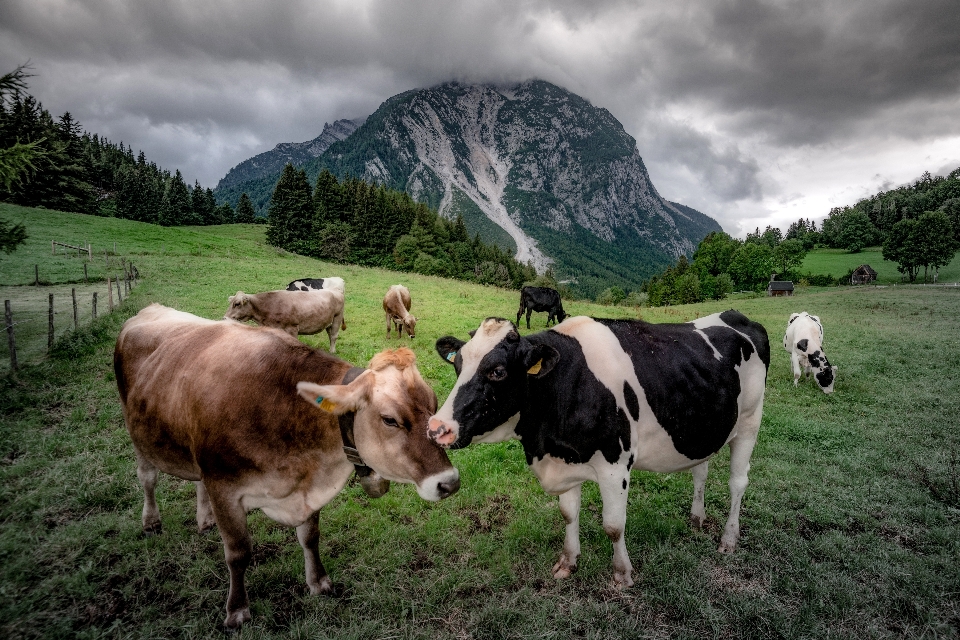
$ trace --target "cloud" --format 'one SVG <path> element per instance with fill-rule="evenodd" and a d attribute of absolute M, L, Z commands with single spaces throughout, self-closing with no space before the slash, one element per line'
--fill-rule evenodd
<path fill-rule="evenodd" d="M 211 187 L 235 164 L 280 142 L 311 140 L 329 120 L 371 114 L 383 100 L 403 91 L 447 81 L 513 82 L 536 77 L 556 83 L 611 111 L 635 138 L 657 188 L 663 195 L 715 215 L 729 229 L 794 214 L 802 202 L 811 208 L 891 180 L 909 181 L 924 171 L 960 164 L 960 150 L 951 153 L 946 142 L 960 136 L 960 18 L 953 0 L 663 0 L 638 3 L 626 0 L 505 0 L 481 1 L 297 0 L 279 3 L 215 0 L 148 4 L 131 0 L 7 0 L 0 5 L 0 69 L 10 69 L 30 58 L 36 71 L 30 89 L 55 115 L 70 110 L 85 128 L 145 151 L 150 159 Z M 833 174 L 820 175 L 815 166 L 833 167 Z"/>

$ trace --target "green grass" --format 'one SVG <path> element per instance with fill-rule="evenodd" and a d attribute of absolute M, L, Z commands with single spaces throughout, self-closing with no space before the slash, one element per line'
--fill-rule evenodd
<path fill-rule="evenodd" d="M 715 458 L 707 485 L 707 527 L 700 533 L 686 527 L 692 484 L 689 474 L 634 473 L 625 536 L 636 571 L 633 589 L 611 591 L 611 546 L 600 526 L 600 500 L 595 485 L 584 486 L 581 567 L 571 579 L 556 583 L 549 574 L 564 538 L 557 500 L 545 495 L 526 466 L 519 442 L 476 446 L 450 455 L 461 471 L 462 491 L 446 501 L 425 504 L 410 486 L 394 486 L 383 499 L 369 501 L 354 483 L 321 511 L 321 555 L 334 580 L 348 587 L 341 599 L 309 597 L 304 586 L 302 555 L 293 532 L 254 512 L 249 516 L 255 549 L 248 580 L 254 619 L 241 633 L 248 638 L 386 638 L 623 637 L 844 638 L 956 637 L 960 631 L 960 497 L 957 493 L 960 397 L 960 340 L 956 333 L 960 290 L 925 287 L 802 290 L 793 298 L 749 298 L 641 311 L 645 320 L 682 321 L 733 306 L 767 326 L 773 349 L 764 419 L 742 511 L 742 546 L 729 558 L 715 552 L 727 508 L 727 454 Z M 165 533 L 148 539 L 140 534 L 141 493 L 110 366 L 114 339 L 122 321 L 153 300 L 210 318 L 221 317 L 231 293 L 280 287 L 295 277 L 339 275 L 347 280 L 347 329 L 337 342 L 340 355 L 358 364 L 397 340 L 385 340 L 380 300 L 389 283 L 409 286 L 420 322 L 413 346 L 422 372 L 444 399 L 454 382 L 453 370 L 432 351 L 435 338 L 450 333 L 463 337 L 488 314 L 515 318 L 518 293 L 422 276 L 328 264 L 276 251 L 263 243 L 261 226 L 176 229 L 0 205 L 0 214 L 24 220 L 31 237 L 26 247 L 0 260 L 0 286 L 32 283 L 32 265 L 48 256 L 50 239 L 88 241 L 135 261 L 143 278 L 118 311 L 60 339 L 53 354 L 0 381 L 0 636 L 13 638 L 219 637 L 228 580 L 219 536 L 196 534 L 192 484 L 164 476 L 157 491 Z M 840 370 L 835 394 L 827 397 L 809 383 L 794 389 L 787 354 L 779 344 L 790 311 L 814 312 L 824 320 L 827 354 Z M 569 313 L 633 317 L 636 310 L 571 302 Z M 48 264 L 50 288 L 75 279 L 76 263 Z M 546 316 L 537 314 L 533 330 L 542 330 Z M 311 344 L 325 346 L 320 337 L 304 337 Z"/>
<path fill-rule="evenodd" d="M 869 264 L 878 274 L 877 283 L 884 284 L 901 283 L 902 274 L 897 269 L 896 263 L 884 260 L 881 251 L 880 247 L 871 247 L 857 253 L 851 253 L 841 249 L 817 249 L 808 253 L 800 269 L 801 273 L 828 274 L 838 278 L 847 274 L 849 270 L 854 269 L 863 264 Z M 954 283 L 960 281 L 960 253 L 951 263 L 940 270 L 938 283 Z M 920 281 L 924 277 L 921 270 Z M 932 272 L 929 277 L 932 281 Z"/>

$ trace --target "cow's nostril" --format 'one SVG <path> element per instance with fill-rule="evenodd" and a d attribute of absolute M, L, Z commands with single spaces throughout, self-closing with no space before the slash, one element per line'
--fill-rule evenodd
<path fill-rule="evenodd" d="M 441 499 L 448 497 L 459 490 L 460 486 L 460 482 L 459 478 L 454 479 L 453 481 L 438 483 L 438 494 Z"/>

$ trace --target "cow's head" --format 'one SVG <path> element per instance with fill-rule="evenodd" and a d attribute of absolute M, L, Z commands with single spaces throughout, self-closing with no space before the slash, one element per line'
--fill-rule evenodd
<path fill-rule="evenodd" d="M 816 350 L 811 353 L 807 354 L 808 364 L 818 385 L 825 393 L 829 394 L 834 391 L 834 385 L 836 378 L 837 366 L 831 366 L 824 352 L 820 350 Z"/>
<path fill-rule="evenodd" d="M 558 322 L 563 322 L 568 316 L 568 315 L 561 307 L 559 311 L 556 316 Z"/>
<path fill-rule="evenodd" d="M 416 317 L 408 313 L 402 320 L 403 325 L 407 333 L 410 338 L 415 338 L 415 330 L 417 321 Z"/>
<path fill-rule="evenodd" d="M 354 411 L 354 440 L 363 462 L 387 480 L 415 484 L 419 495 L 426 500 L 435 501 L 450 496 L 459 489 L 459 473 L 451 464 L 444 450 L 427 437 L 427 421 L 437 406 L 436 395 L 422 378 L 416 366 L 414 353 L 407 347 L 382 352 L 373 357 L 368 369 L 347 385 L 320 385 L 309 382 L 299 382 L 296 389 L 311 404 L 338 415 Z"/>
<path fill-rule="evenodd" d="M 511 437 L 512 429 L 498 429 L 518 413 L 524 404 L 530 379 L 546 376 L 551 372 L 559 359 L 559 353 L 550 346 L 538 344 L 520 336 L 514 323 L 501 318 L 487 318 L 466 343 L 452 336 L 441 337 L 436 344 L 436 350 L 441 357 L 455 367 L 458 378 L 444 405 L 429 421 L 429 436 L 444 447 L 459 448 L 474 442 L 494 442 Z"/>
<path fill-rule="evenodd" d="M 252 305 L 250 301 L 250 297 L 242 291 L 238 291 L 235 295 L 228 298 L 229 302 L 228 308 L 224 315 L 224 319 L 231 319 L 239 321 L 244 321 L 252 319 Z"/>

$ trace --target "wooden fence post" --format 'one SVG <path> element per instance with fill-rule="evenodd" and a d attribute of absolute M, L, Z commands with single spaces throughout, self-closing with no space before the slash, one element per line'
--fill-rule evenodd
<path fill-rule="evenodd" d="M 83 263 L 84 269 L 84 279 L 85 285 L 88 281 L 88 268 L 87 263 Z"/>
<path fill-rule="evenodd" d="M 52 349 L 54 341 L 54 294 L 50 292 L 49 297 L 48 324 L 48 351 Z"/>
<path fill-rule="evenodd" d="M 10 300 L 5 300 L 5 315 L 9 349 L 11 362 L 11 371 L 16 372 L 18 368 L 14 331 L 14 329 Z"/>
<path fill-rule="evenodd" d="M 56 255 L 56 251 L 55 246 L 56 246 L 55 241 L 51 241 L 52 253 L 52 255 Z"/>
<path fill-rule="evenodd" d="M 123 298 L 122 294 L 120 281 L 119 276 L 116 280 L 116 284 L 118 297 L 118 304 L 122 304 Z"/>
<path fill-rule="evenodd" d="M 88 243 L 87 245 L 88 261 L 92 261 L 92 244 Z"/>
<path fill-rule="evenodd" d="M 71 290 L 72 299 L 73 313 L 74 327 L 75 331 L 79 328 L 78 319 L 78 308 L 76 296 L 76 291 L 74 287 Z"/>
<path fill-rule="evenodd" d="M 112 292 L 112 285 L 110 277 L 108 275 L 107 279 L 108 289 L 108 306 L 109 312 L 112 312 L 114 308 Z"/>
<path fill-rule="evenodd" d="M 92 295 L 92 319 L 95 320 L 97 319 L 97 292 L 95 291 Z"/>

